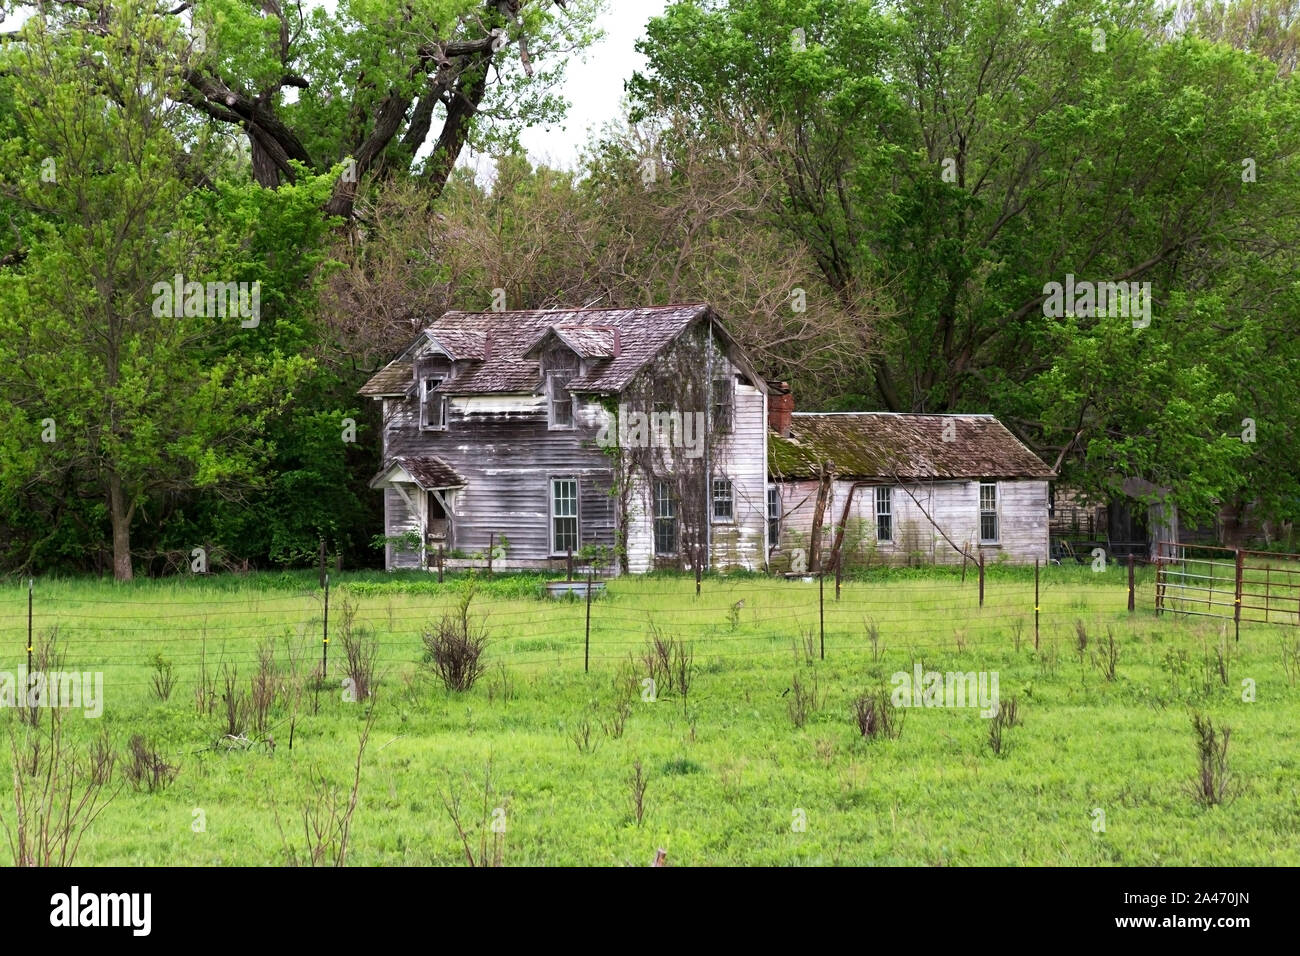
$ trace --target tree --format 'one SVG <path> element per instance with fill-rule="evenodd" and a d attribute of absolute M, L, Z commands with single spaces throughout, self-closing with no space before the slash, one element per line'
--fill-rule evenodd
<path fill-rule="evenodd" d="M 368 173 L 382 179 L 401 173 L 419 177 L 431 199 L 439 194 L 473 132 L 486 144 L 512 141 L 520 126 L 559 116 L 563 106 L 550 91 L 564 67 L 555 55 L 580 49 L 590 42 L 598 0 L 342 0 L 331 8 L 262 0 L 184 0 L 176 5 L 142 8 L 142 18 L 154 28 L 166 24 L 185 42 L 161 52 L 158 66 L 178 100 L 215 126 L 246 136 L 253 179 L 268 188 L 343 166 L 325 206 L 327 213 L 350 219 L 359 187 Z M 90 36 L 100 35 L 124 13 L 119 0 L 57 0 L 41 9 L 53 27 Z"/>
<path fill-rule="evenodd" d="M 25 259 L 0 274 L 0 414 L 22 438 L 3 447 L 3 499 L 36 481 L 72 475 L 97 487 L 112 534 L 114 575 L 121 581 L 133 577 L 132 527 L 141 509 L 160 496 L 198 487 L 226 493 L 255 478 L 269 449 L 261 429 L 285 404 L 308 363 L 294 351 L 296 302 L 301 277 L 312 270 L 325 225 L 319 211 L 333 185 L 327 177 L 300 177 L 298 184 L 273 193 L 255 187 L 197 186 L 188 171 L 204 168 L 207 139 L 186 116 L 165 63 L 178 40 L 174 27 L 139 6 L 120 5 L 99 31 L 61 30 L 34 17 L 3 53 L 4 86 L 15 107 L 4 144 L 0 192 L 8 207 L 28 210 L 22 237 Z"/>
<path fill-rule="evenodd" d="M 895 297 L 861 392 L 890 410 L 994 411 L 1072 476 L 1101 491 L 1111 474 L 1174 479 L 1185 511 L 1203 511 L 1237 481 L 1218 439 L 1240 429 L 1244 373 L 1286 375 L 1270 355 L 1212 348 L 1203 329 L 1189 335 L 1217 298 L 1236 345 L 1264 344 L 1249 332 L 1262 300 L 1283 311 L 1270 317 L 1273 340 L 1300 325 L 1291 296 L 1278 295 L 1297 223 L 1297 89 L 1271 62 L 1191 36 L 1167 33 L 1169 17 L 1147 3 L 906 0 L 893 4 L 745 0 L 712 4 L 678 3 L 652 23 L 642 47 L 649 65 L 632 83 L 637 116 L 657 116 L 681 104 L 718 104 L 756 129 L 768 115 L 791 131 L 773 142 L 769 160 L 786 182 L 776 210 L 789 233 L 809 245 L 831 290 L 875 282 Z M 1154 320 L 1122 341 L 1098 315 L 1046 315 L 1047 285 L 1070 276 L 1094 282 L 1151 282 Z M 1250 287 L 1245 250 L 1270 262 L 1268 287 Z M 1133 355 L 1156 356 L 1163 373 L 1146 376 L 1126 359 Z M 1116 393 L 1166 413 L 1142 415 L 1127 403 L 1095 400 Z M 1197 415 L 1170 416 L 1174 408 L 1197 409 Z"/>

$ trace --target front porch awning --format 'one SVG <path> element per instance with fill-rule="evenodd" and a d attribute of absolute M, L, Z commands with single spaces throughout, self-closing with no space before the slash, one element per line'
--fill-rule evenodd
<path fill-rule="evenodd" d="M 461 488 L 467 486 L 467 480 L 444 461 L 434 456 L 401 456 L 387 460 L 383 468 L 369 483 L 372 489 L 395 483 L 415 484 L 425 491 L 440 491 Z"/>

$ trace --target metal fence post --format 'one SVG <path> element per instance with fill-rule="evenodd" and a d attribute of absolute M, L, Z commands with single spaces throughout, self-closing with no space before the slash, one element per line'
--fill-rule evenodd
<path fill-rule="evenodd" d="M 329 639 L 328 634 L 329 590 L 329 577 L 327 573 L 324 577 L 323 629 L 322 658 L 322 680 L 323 682 L 327 674 L 327 656 Z"/>
<path fill-rule="evenodd" d="M 824 621 L 824 569 L 819 568 L 818 574 L 819 594 L 819 625 L 820 647 L 820 659 L 825 660 Z"/>
<path fill-rule="evenodd" d="M 1135 557 L 1131 552 L 1128 557 L 1128 612 L 1132 615 L 1135 611 Z"/>
<path fill-rule="evenodd" d="M 1035 630 L 1034 634 L 1035 644 L 1035 650 L 1039 650 L 1039 619 L 1040 611 L 1039 588 L 1040 560 L 1036 557 L 1035 564 L 1035 575 L 1034 582 L 1035 586 L 1034 609 L 1034 618 Z"/>
<path fill-rule="evenodd" d="M 584 673 L 589 672 L 590 627 L 591 619 L 591 608 L 593 580 L 593 572 L 589 566 L 587 576 L 586 599 L 586 624 L 584 654 Z"/>

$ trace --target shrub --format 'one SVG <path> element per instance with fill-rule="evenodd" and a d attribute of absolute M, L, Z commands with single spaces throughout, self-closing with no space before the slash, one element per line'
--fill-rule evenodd
<path fill-rule="evenodd" d="M 465 590 L 454 613 L 445 614 L 432 630 L 424 632 L 422 639 L 426 649 L 426 659 L 447 690 L 464 691 L 471 689 L 486 670 L 483 654 L 488 641 L 486 629 L 471 622 L 470 609 L 476 588 L 471 584 Z"/>
<path fill-rule="evenodd" d="M 151 793 L 165 788 L 175 779 L 179 772 L 179 767 L 168 763 L 154 746 L 148 743 L 142 735 L 136 734 L 131 737 L 129 744 L 129 761 L 124 764 L 124 775 L 135 791 L 146 790 Z"/>
<path fill-rule="evenodd" d="M 151 664 L 153 671 L 151 677 L 151 687 L 154 695 L 160 702 L 165 702 L 169 699 L 175 684 L 174 666 L 173 662 L 164 657 L 161 652 L 156 652 L 152 655 Z"/>
<path fill-rule="evenodd" d="M 855 722 L 862 737 L 869 739 L 885 738 L 896 739 L 901 735 L 902 721 L 888 691 L 883 689 L 874 693 L 858 695 L 853 704 Z"/>

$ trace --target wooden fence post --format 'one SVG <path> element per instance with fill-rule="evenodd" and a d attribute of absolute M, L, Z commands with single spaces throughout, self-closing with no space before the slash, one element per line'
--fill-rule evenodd
<path fill-rule="evenodd" d="M 983 551 L 979 553 L 978 573 L 979 595 L 979 607 L 983 608 L 985 597 L 985 560 Z"/>
<path fill-rule="evenodd" d="M 487 554 L 487 574 L 491 576 L 493 569 L 494 542 L 495 532 L 490 532 L 489 539 L 489 546 Z"/>
<path fill-rule="evenodd" d="M 1234 622 L 1235 640 L 1239 641 L 1241 615 L 1243 596 L 1243 586 L 1244 556 L 1241 550 L 1237 548 L 1235 564 L 1235 589 Z"/>
<path fill-rule="evenodd" d="M 573 578 L 573 551 L 572 546 L 569 546 L 567 550 L 567 554 L 566 565 L 567 572 L 566 582 L 572 582 Z"/>
<path fill-rule="evenodd" d="M 319 586 L 324 589 L 326 580 L 326 552 L 325 539 L 322 535 L 319 540 L 319 553 L 318 557 L 319 571 Z"/>
<path fill-rule="evenodd" d="M 27 655 L 27 685 L 30 689 L 30 679 L 32 663 L 33 641 L 33 599 L 34 579 L 29 577 L 28 603 L 27 624 L 27 643 L 26 647 Z"/>
<path fill-rule="evenodd" d="M 1156 590 L 1155 599 L 1155 609 L 1157 616 L 1161 615 L 1163 610 L 1163 558 L 1158 554 L 1156 560 L 1156 577 L 1155 586 Z"/>
<path fill-rule="evenodd" d="M 442 584 L 444 580 L 444 562 L 445 558 L 444 551 L 444 544 L 439 542 L 437 557 L 438 583 Z"/>
<path fill-rule="evenodd" d="M 698 543 L 695 546 L 695 590 L 697 598 L 701 592 L 702 565 L 701 564 L 701 549 Z"/>

